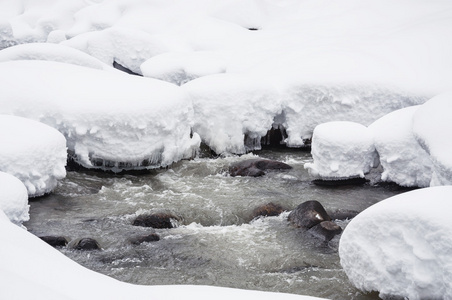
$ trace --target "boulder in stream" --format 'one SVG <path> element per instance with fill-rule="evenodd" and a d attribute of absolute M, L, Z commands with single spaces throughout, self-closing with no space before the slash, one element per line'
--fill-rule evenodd
<path fill-rule="evenodd" d="M 173 214 L 167 213 L 156 213 L 154 214 L 144 214 L 140 215 L 133 221 L 132 225 L 136 226 L 156 228 L 159 229 L 168 229 L 176 227 L 176 223 L 181 219 Z"/>
<path fill-rule="evenodd" d="M 331 221 L 331 219 L 320 202 L 313 200 L 304 202 L 296 207 L 288 216 L 288 220 L 297 227 L 307 228 L 308 229 L 324 221 Z"/>
<path fill-rule="evenodd" d="M 289 165 L 279 161 L 257 158 L 259 159 L 250 159 L 242 161 L 237 162 L 231 165 L 229 169 L 229 174 L 232 176 L 248 176 L 257 177 L 265 175 L 265 171 L 270 170 L 287 170 L 293 168 Z"/>
<path fill-rule="evenodd" d="M 330 241 L 333 237 L 341 233 L 342 232 L 342 228 L 334 222 L 332 221 L 324 221 L 307 230 L 309 233 L 318 238 L 323 239 L 326 241 Z"/>
<path fill-rule="evenodd" d="M 95 239 L 89 238 L 81 238 L 76 244 L 74 248 L 77 250 L 100 250 L 101 248 L 97 241 Z"/>
<path fill-rule="evenodd" d="M 147 242 L 152 242 L 159 241 L 160 239 L 159 235 L 155 234 L 156 233 L 151 233 L 151 234 L 140 236 L 136 236 L 132 238 L 129 240 L 131 244 L 136 245 L 138 245 Z"/>
<path fill-rule="evenodd" d="M 67 239 L 65 237 L 59 236 L 40 236 L 42 237 L 38 237 L 42 240 L 53 247 L 65 247 L 68 243 Z"/>
<path fill-rule="evenodd" d="M 271 202 L 266 204 L 265 204 L 258 207 L 254 209 L 251 217 L 254 219 L 259 217 L 276 216 L 280 215 L 285 210 L 281 205 Z"/>

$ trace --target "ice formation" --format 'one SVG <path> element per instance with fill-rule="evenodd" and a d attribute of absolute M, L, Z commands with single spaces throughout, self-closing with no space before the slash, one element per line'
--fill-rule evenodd
<path fill-rule="evenodd" d="M 0 172 L 0 209 L 8 218 L 13 224 L 19 225 L 24 222 L 29 220 L 29 216 L 28 193 L 26 188 L 24 184 L 17 178 L 7 173 Z"/>
<path fill-rule="evenodd" d="M 88 168 L 98 168 L 118 171 L 136 168 L 152 168 L 169 165 L 176 161 L 193 156 L 200 143 L 199 136 L 195 133 L 190 138 L 193 121 L 193 108 L 179 88 L 169 83 L 153 79 L 127 75 L 119 72 L 108 72 L 74 65 L 48 61 L 12 61 L 0 63 L 0 75 L 3 79 L 0 83 L 0 113 L 17 115 L 41 121 L 59 130 L 66 138 L 69 152 L 75 161 Z"/>
<path fill-rule="evenodd" d="M 65 169 L 67 158 L 66 141 L 63 135 L 53 128 L 44 124 L 31 120 L 25 118 L 7 115 L 0 115 L 0 139 L 2 146 L 0 149 L 0 171 L 11 174 L 21 180 L 28 190 L 28 195 L 32 197 L 36 196 L 40 196 L 53 190 L 57 184 L 57 180 L 64 178 L 67 174 Z M 29 102 L 28 108 L 33 110 L 35 108 Z M 23 107 L 17 107 L 21 109 L 26 109 Z"/>
<path fill-rule="evenodd" d="M 339 252 L 341 264 L 352 283 L 362 291 L 379 291 L 382 298 L 394 295 L 407 298 L 411 300 L 422 299 L 452 299 L 452 259 L 450 255 L 452 248 L 452 237 L 451 232 L 452 220 L 448 214 L 443 212 L 451 209 L 452 186 L 443 186 L 420 189 L 395 196 L 382 201 L 370 207 L 361 213 L 348 224 L 341 237 L 339 247 Z"/>
<path fill-rule="evenodd" d="M 402 186 L 429 187 L 432 176 L 432 164 L 431 159 L 427 152 L 422 148 L 415 138 L 413 131 L 413 116 L 421 106 L 412 106 L 388 114 L 371 124 L 369 128 L 374 138 L 375 146 L 380 158 L 380 162 L 384 170 L 381 176 L 381 180 L 394 182 Z M 433 115 L 437 115 L 436 111 Z"/>
<path fill-rule="evenodd" d="M 431 99 L 420 107 L 415 113 L 413 117 L 413 131 L 417 141 L 429 154 L 433 165 L 433 172 L 431 186 L 444 185 L 452 185 L 452 157 L 451 153 L 452 145 L 452 121 L 451 117 L 452 109 L 452 93 L 448 92 L 437 96 Z"/>
<path fill-rule="evenodd" d="M 375 148 L 372 135 L 368 128 L 360 124 L 347 121 L 337 121 L 324 123 L 315 127 L 312 142 L 312 155 L 314 162 L 305 164 L 305 168 L 307 168 L 312 176 L 328 180 L 335 179 L 343 179 L 357 177 L 362 177 L 370 171 L 371 167 L 378 165 L 378 157 Z"/>

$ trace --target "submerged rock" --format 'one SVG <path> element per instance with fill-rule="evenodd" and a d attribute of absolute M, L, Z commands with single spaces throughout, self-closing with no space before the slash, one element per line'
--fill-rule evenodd
<path fill-rule="evenodd" d="M 158 213 L 154 214 L 144 214 L 139 216 L 133 221 L 132 225 L 136 226 L 149 227 L 161 229 L 167 228 L 166 229 L 174 228 L 176 223 L 176 222 L 180 220 L 180 218 L 172 214 L 168 213 Z"/>
<path fill-rule="evenodd" d="M 350 220 L 352 219 L 360 213 L 358 211 L 350 210 L 344 210 L 340 209 L 333 212 L 330 212 L 328 213 L 332 220 Z"/>
<path fill-rule="evenodd" d="M 65 237 L 59 236 L 42 236 L 38 238 L 40 238 L 48 244 L 54 247 L 65 247 L 68 243 L 67 239 Z"/>
<path fill-rule="evenodd" d="M 323 239 L 326 241 L 330 241 L 333 237 L 341 233 L 342 232 L 342 228 L 334 222 L 332 221 L 324 221 L 307 230 L 309 233 L 318 238 Z"/>
<path fill-rule="evenodd" d="M 281 205 L 271 202 L 266 204 L 265 204 L 258 207 L 254 209 L 252 215 L 252 219 L 254 219 L 263 216 L 263 217 L 270 216 L 277 216 L 281 214 L 284 210 L 284 209 Z"/>
<path fill-rule="evenodd" d="M 130 239 L 130 243 L 134 245 L 138 245 L 147 242 L 153 242 L 158 241 L 160 240 L 160 236 L 154 233 L 152 233 L 147 235 L 141 236 L 137 236 Z"/>
<path fill-rule="evenodd" d="M 100 250 L 101 248 L 97 241 L 95 239 L 89 238 L 81 238 L 76 244 L 74 248 L 77 250 Z"/>
<path fill-rule="evenodd" d="M 293 168 L 289 165 L 278 161 L 263 159 L 251 159 L 247 160 L 241 161 L 235 163 L 230 166 L 229 171 L 230 176 L 249 176 L 256 177 L 266 175 L 265 170 L 287 170 Z"/>
<path fill-rule="evenodd" d="M 298 206 L 289 214 L 288 219 L 291 223 L 298 227 L 306 228 L 310 228 L 324 221 L 331 221 L 330 217 L 320 202 L 313 200 L 304 202 Z"/>

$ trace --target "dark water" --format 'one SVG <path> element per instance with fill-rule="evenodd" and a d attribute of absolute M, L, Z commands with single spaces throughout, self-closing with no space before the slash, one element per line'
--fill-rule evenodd
<path fill-rule="evenodd" d="M 347 209 L 360 211 L 381 200 L 402 192 L 401 189 L 369 183 L 361 186 L 323 187 L 312 184 L 310 176 L 304 168 L 304 163 L 312 160 L 309 152 L 289 150 L 259 151 L 259 157 L 274 159 L 290 164 L 294 169 L 284 172 L 270 172 L 261 178 L 229 177 L 227 170 L 231 163 L 253 157 L 253 154 L 221 158 L 203 158 L 179 162 L 170 168 L 139 175 L 116 175 L 90 171 L 69 172 L 54 193 L 31 202 L 31 220 L 25 224 L 29 231 L 39 236 L 48 235 L 63 235 L 70 241 L 68 247 L 60 249 L 68 257 L 91 269 L 126 282 L 149 285 L 176 284 L 201 284 L 309 295 L 334 299 L 378 299 L 377 294 L 363 294 L 351 285 L 341 268 L 337 251 L 339 236 L 326 243 L 311 236 L 304 231 L 293 227 L 287 221 L 288 212 L 304 201 L 317 200 L 323 204 L 328 211 Z M 132 226 L 133 219 L 141 213 L 168 212 L 180 217 L 178 227 L 171 229 L 154 229 Z M 277 217 L 269 217 L 252 220 L 252 212 L 258 206 L 270 202 L 282 205 L 288 211 Z M 97 240 L 102 247 L 101 251 L 81 251 L 70 248 L 77 240 L 84 237 L 91 237 Z M 135 245 L 128 242 L 132 237 L 156 232 L 161 237 L 160 241 Z M 348 221 L 338 221 L 340 226 L 345 227 Z"/>

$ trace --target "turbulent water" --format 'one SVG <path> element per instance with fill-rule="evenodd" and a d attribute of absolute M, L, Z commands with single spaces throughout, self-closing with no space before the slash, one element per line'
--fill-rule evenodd
<path fill-rule="evenodd" d="M 64 236 L 70 241 L 69 246 L 60 249 L 65 255 L 91 269 L 126 282 L 149 285 L 174 284 L 201 284 L 309 295 L 335 299 L 378 299 L 377 294 L 363 294 L 351 285 L 341 268 L 337 251 L 339 237 L 326 243 L 310 235 L 303 230 L 292 227 L 287 220 L 288 212 L 304 201 L 317 200 L 323 204 L 327 211 L 347 209 L 360 211 L 381 200 L 401 192 L 398 188 L 371 184 L 356 186 L 328 187 L 315 186 L 303 165 L 313 160 L 308 152 L 289 150 L 257 152 L 258 157 L 274 159 L 290 164 L 294 169 L 283 172 L 268 172 L 265 176 L 256 178 L 228 176 L 227 169 L 231 163 L 257 156 L 252 154 L 221 158 L 199 158 L 178 163 L 169 168 L 138 175 L 116 175 L 97 172 L 82 171 L 78 172 L 71 171 L 52 194 L 31 202 L 31 220 L 24 225 L 37 236 L 51 235 Z M 169 212 L 181 217 L 177 228 L 167 229 L 154 229 L 132 226 L 133 219 L 138 215 L 152 212 Z M 282 205 L 287 211 L 277 217 L 266 217 L 252 220 L 252 212 L 258 206 L 270 202 Z M 79 251 L 70 247 L 83 236 L 96 239 L 102 247 L 102 251 Z M 156 232 L 161 239 L 155 242 L 132 245 L 129 240 L 135 236 Z M 344 228 L 348 221 L 337 221 Z"/>

